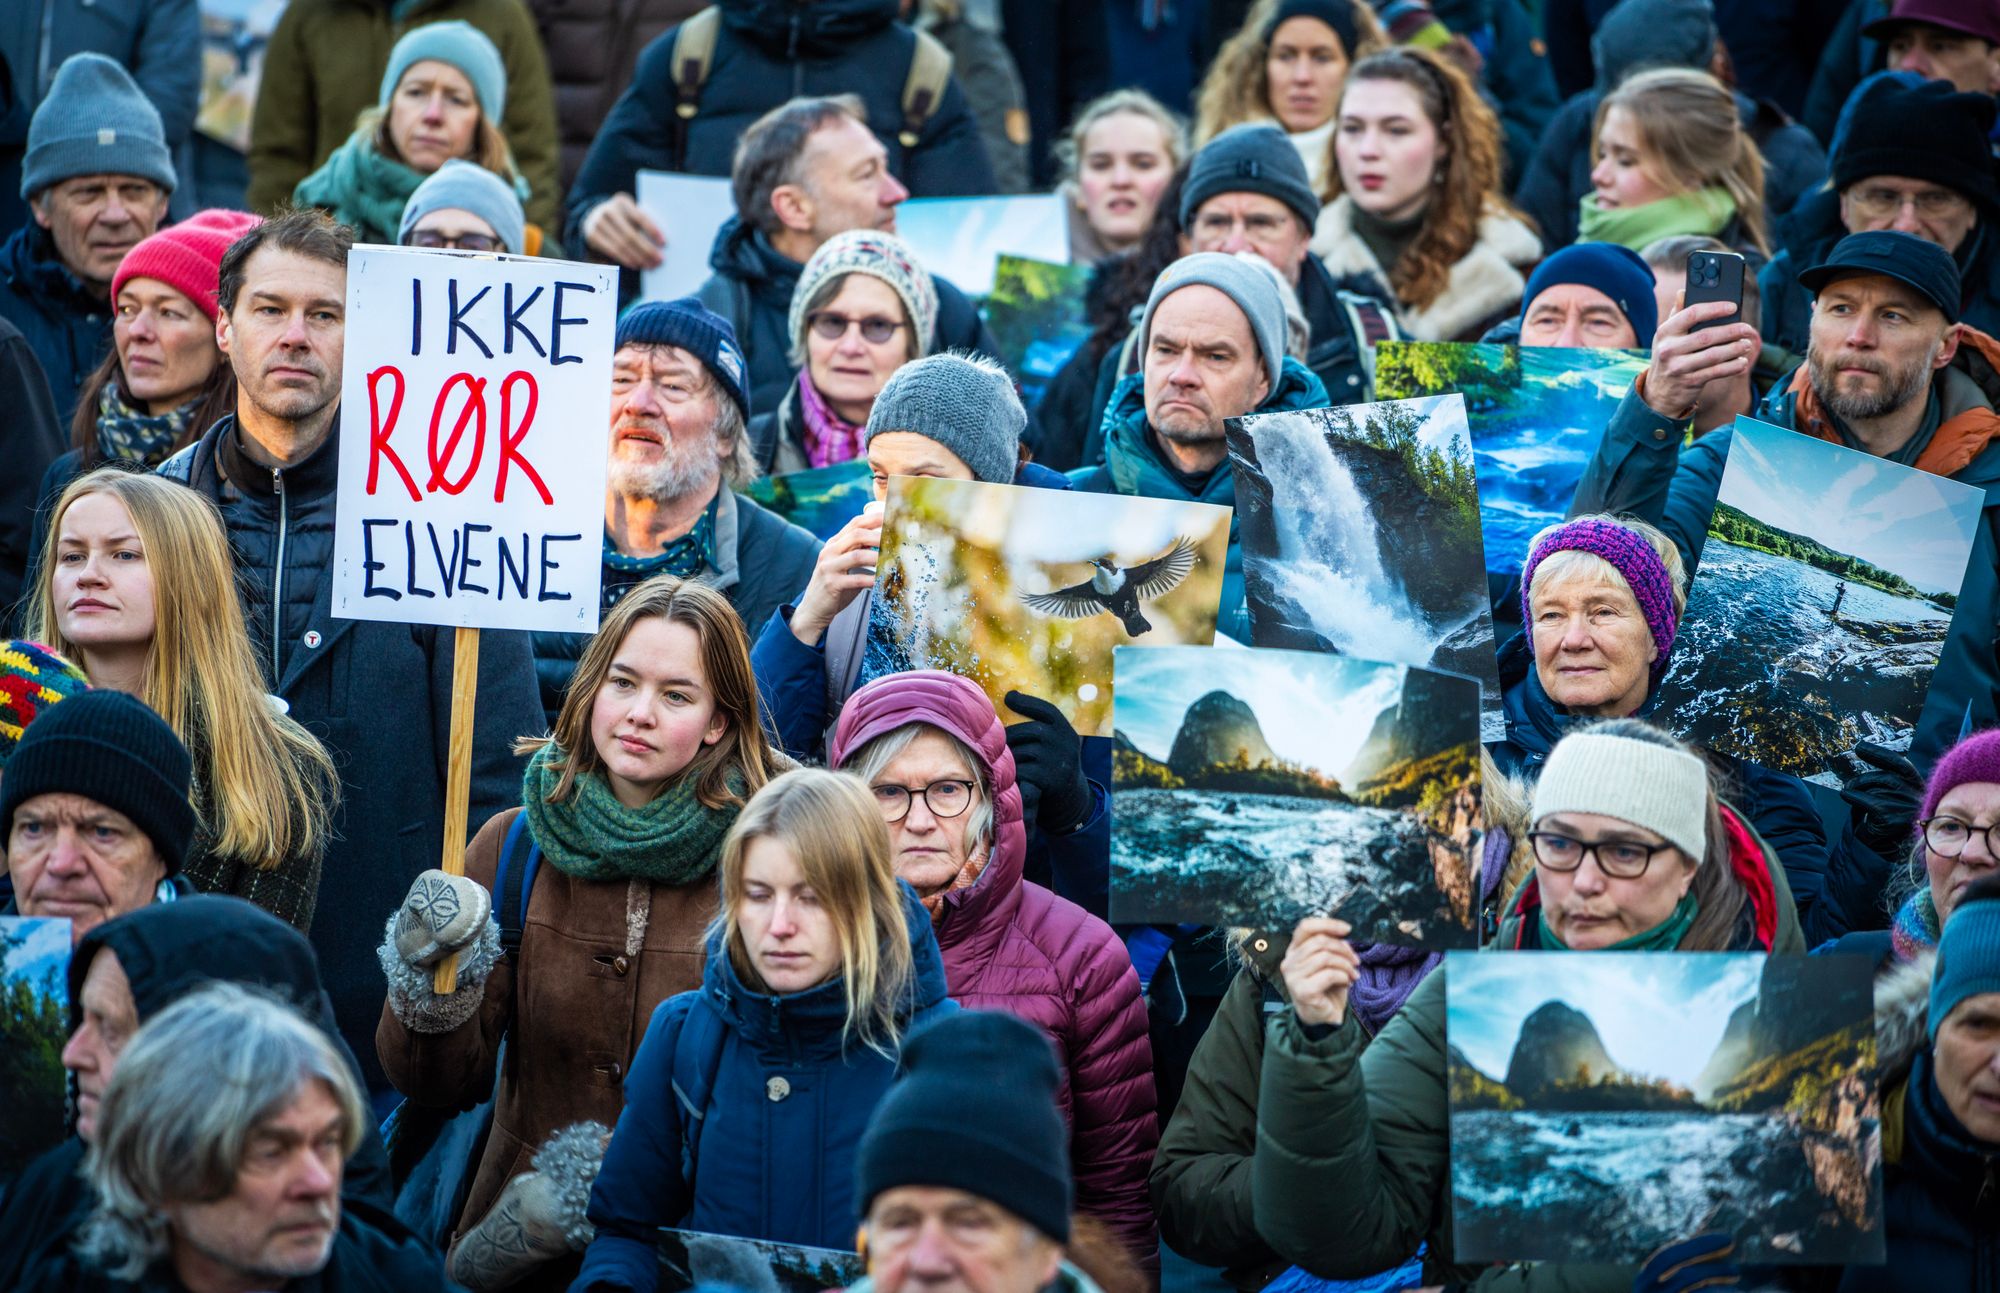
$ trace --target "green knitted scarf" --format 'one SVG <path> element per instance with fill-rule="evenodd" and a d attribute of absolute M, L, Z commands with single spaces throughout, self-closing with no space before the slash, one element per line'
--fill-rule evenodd
<path fill-rule="evenodd" d="M 670 886 L 687 885 L 711 876 L 719 860 L 721 843 L 741 808 L 710 809 L 696 797 L 697 778 L 684 777 L 668 787 L 646 806 L 634 809 L 622 804 L 602 775 L 578 773 L 569 799 L 551 804 L 547 798 L 560 779 L 560 770 L 551 766 L 559 755 L 552 743 L 534 754 L 524 776 L 523 801 L 530 831 L 547 859 L 560 870 L 579 879 L 605 881 L 638 878 Z M 729 787 L 740 795 L 745 788 L 739 772 L 732 772 Z"/>
<path fill-rule="evenodd" d="M 1671 951 L 1676 949 L 1698 915 L 1699 903 L 1691 888 L 1667 919 L 1662 924 L 1603 949 L 1607 951 Z M 1569 950 L 1548 925 L 1538 908 L 1536 916 L 1541 950 Z"/>
<path fill-rule="evenodd" d="M 1636 207 L 1606 209 L 1599 206 L 1594 192 L 1582 198 L 1578 242 L 1614 242 L 1637 252 L 1661 238 L 1683 235 L 1716 236 L 1737 215 L 1737 204 L 1727 190 L 1716 186 L 1659 199 Z"/>
<path fill-rule="evenodd" d="M 355 230 L 356 241 L 395 244 L 404 206 L 425 176 L 400 161 L 388 157 L 375 146 L 374 131 L 357 131 L 328 157 L 322 166 L 299 183 L 293 195 L 299 204 L 319 207 Z"/>

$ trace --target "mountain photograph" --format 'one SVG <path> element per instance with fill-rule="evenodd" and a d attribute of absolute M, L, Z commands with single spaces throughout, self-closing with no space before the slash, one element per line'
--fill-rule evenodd
<path fill-rule="evenodd" d="M 1445 965 L 1455 1255 L 1473 1261 L 1629 1262 L 1667 1242 L 1716 1229 L 1735 1235 L 1739 1258 L 1765 1263 L 1850 1263 L 1882 1260 L 1880 1156 L 1870 967 L 1863 958 L 1771 956 L 1736 953 L 1451 953 Z"/>
<path fill-rule="evenodd" d="M 1289 927 L 1305 915 L 1335 915 L 1353 924 L 1356 939 L 1435 949 L 1476 945 L 1473 879 L 1480 841 L 1477 683 L 1455 675 L 1314 652 L 1121 646 L 1115 656 L 1111 910 L 1114 921 Z"/>

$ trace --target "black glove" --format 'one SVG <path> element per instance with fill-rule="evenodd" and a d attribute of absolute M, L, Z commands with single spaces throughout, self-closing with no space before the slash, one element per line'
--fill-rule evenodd
<path fill-rule="evenodd" d="M 1070 834 L 1088 818 L 1094 802 L 1090 786 L 1081 769 L 1080 737 L 1056 705 L 1023 692 L 1011 690 L 1005 697 L 1006 706 L 1029 721 L 1008 726 L 1005 737 L 1016 761 L 1017 781 L 1022 797 L 1024 821 L 1054 835 Z"/>
<path fill-rule="evenodd" d="M 1895 861 L 1913 839 L 1914 823 L 1925 784 L 1912 763 L 1904 756 L 1874 743 L 1860 742 L 1853 753 L 1868 769 L 1846 780 L 1839 793 L 1852 810 L 1851 824 L 1856 838 L 1872 850 Z"/>
<path fill-rule="evenodd" d="M 1740 1286 L 1740 1273 L 1733 1260 L 1735 1240 L 1727 1234 L 1711 1232 L 1665 1246 L 1651 1256 L 1634 1281 L 1634 1293 L 1692 1293 L 1694 1289 L 1733 1288 Z"/>

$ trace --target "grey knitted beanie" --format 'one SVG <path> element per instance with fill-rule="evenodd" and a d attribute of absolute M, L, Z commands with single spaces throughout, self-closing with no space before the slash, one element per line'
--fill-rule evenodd
<path fill-rule="evenodd" d="M 905 364 L 892 375 L 874 401 L 866 427 L 867 441 L 884 432 L 912 432 L 935 441 L 965 462 L 977 480 L 990 483 L 1013 483 L 1018 463 L 1019 441 L 1028 420 L 1011 378 L 999 365 L 984 357 L 950 351 Z"/>
<path fill-rule="evenodd" d="M 1270 273 L 1223 252 L 1194 253 L 1172 263 L 1157 276 L 1137 329 L 1142 349 L 1149 342 L 1152 320 L 1161 302 L 1176 291 L 1195 285 L 1211 286 L 1229 297 L 1244 314 L 1265 366 L 1266 377 L 1273 392 L 1277 389 L 1286 353 L 1287 321 L 1284 300 Z"/>
<path fill-rule="evenodd" d="M 110 174 L 134 176 L 154 182 L 170 193 L 176 185 L 176 175 L 158 112 L 122 65 L 99 53 L 77 53 L 63 62 L 30 122 L 22 170 L 21 196 L 28 200 L 56 184 L 77 176 Z"/>

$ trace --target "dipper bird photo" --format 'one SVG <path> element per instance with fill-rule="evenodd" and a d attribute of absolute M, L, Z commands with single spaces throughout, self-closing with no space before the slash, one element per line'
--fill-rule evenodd
<path fill-rule="evenodd" d="M 1162 556 L 1122 569 L 1107 558 L 1089 559 L 1094 571 L 1086 582 L 1050 592 L 1023 594 L 1021 599 L 1028 608 L 1055 617 L 1084 619 L 1104 612 L 1118 617 L 1128 635 L 1138 637 L 1154 628 L 1140 611 L 1140 599 L 1157 599 L 1177 587 L 1192 570 L 1198 553 L 1195 540 L 1182 535 Z"/>

